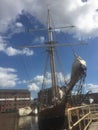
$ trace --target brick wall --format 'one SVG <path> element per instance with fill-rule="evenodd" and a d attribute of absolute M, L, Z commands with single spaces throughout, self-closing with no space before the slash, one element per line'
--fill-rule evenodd
<path fill-rule="evenodd" d="M 27 90 L 23 90 L 19 89 L 21 90 L 0 90 L 0 112 L 8 112 L 15 111 L 19 108 L 27 106 L 30 106 L 30 92 Z"/>

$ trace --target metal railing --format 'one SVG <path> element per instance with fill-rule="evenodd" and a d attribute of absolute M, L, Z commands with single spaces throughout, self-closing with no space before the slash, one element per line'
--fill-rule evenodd
<path fill-rule="evenodd" d="M 71 130 L 87 130 L 87 129 L 92 121 L 91 114 L 91 112 L 90 105 L 87 105 L 83 106 L 70 108 L 67 110 L 68 116 L 68 129 Z"/>

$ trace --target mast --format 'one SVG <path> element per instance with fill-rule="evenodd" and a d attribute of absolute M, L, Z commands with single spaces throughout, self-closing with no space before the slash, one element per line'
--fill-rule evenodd
<path fill-rule="evenodd" d="M 48 9 L 48 30 L 49 44 L 50 44 L 49 48 L 50 60 L 51 73 L 52 87 L 53 92 L 52 90 L 53 93 L 53 97 L 54 99 L 57 95 L 56 91 L 57 92 L 56 76 L 55 65 L 54 52 L 54 48 L 53 44 L 55 44 L 53 40 L 53 33 L 52 29 L 51 24 L 50 12 Z"/>

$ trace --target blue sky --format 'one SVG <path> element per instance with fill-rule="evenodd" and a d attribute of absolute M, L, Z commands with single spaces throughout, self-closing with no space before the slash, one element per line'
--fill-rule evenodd
<path fill-rule="evenodd" d="M 47 53 L 45 48 L 23 48 L 23 46 L 40 45 L 44 44 L 47 40 L 47 31 L 37 31 L 29 32 L 26 30 L 31 29 L 35 30 L 41 28 L 47 28 L 47 11 L 49 7 L 52 19 L 52 27 L 63 27 L 72 25 L 76 26 L 73 28 L 59 29 L 59 28 L 55 31 L 54 40 L 60 43 L 70 43 L 74 44 L 77 43 L 86 42 L 88 45 L 57 47 L 58 53 L 60 54 L 60 58 L 66 79 L 68 79 L 71 72 L 71 67 L 74 59 L 73 50 L 85 60 L 87 64 L 87 76 L 85 82 L 85 91 L 92 90 L 92 92 L 98 92 L 98 63 L 98 24 L 98 0 L 61 0 L 23 0 L 18 0 L 15 2 L 11 0 L 7 1 L 8 0 L 1 0 L 0 9 L 0 89 L 14 89 L 25 88 L 29 89 L 32 93 L 32 97 L 36 97 L 37 93 L 40 89 L 43 78 L 43 75 L 45 64 L 46 55 Z M 47 77 L 46 81 L 47 85 L 50 85 L 50 74 L 47 70 Z M 58 74 L 60 79 L 62 80 L 63 76 L 61 71 L 59 69 Z"/>

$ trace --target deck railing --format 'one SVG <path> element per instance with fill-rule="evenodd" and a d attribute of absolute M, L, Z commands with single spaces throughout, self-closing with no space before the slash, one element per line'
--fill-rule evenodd
<path fill-rule="evenodd" d="M 92 121 L 91 115 L 91 111 L 90 107 L 92 107 L 90 105 L 87 105 L 83 106 L 70 108 L 67 110 L 68 114 L 68 124 L 69 130 L 87 130 L 88 127 Z"/>

